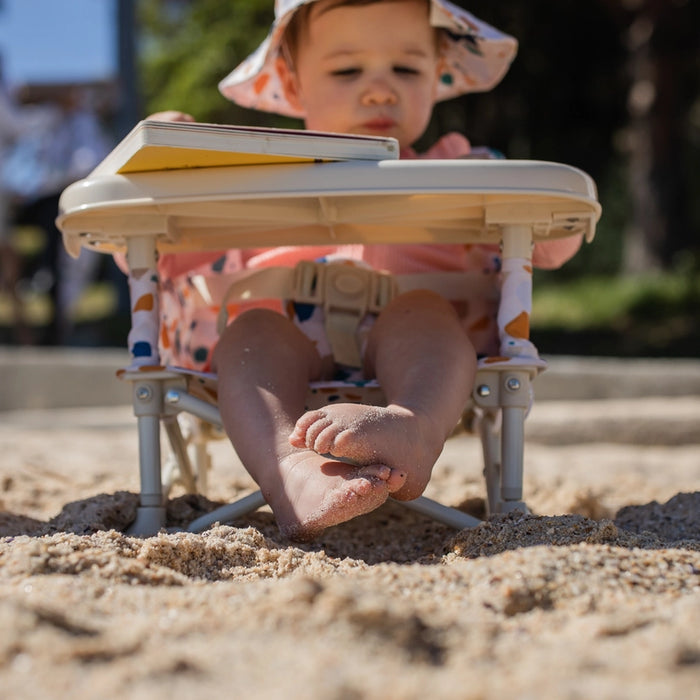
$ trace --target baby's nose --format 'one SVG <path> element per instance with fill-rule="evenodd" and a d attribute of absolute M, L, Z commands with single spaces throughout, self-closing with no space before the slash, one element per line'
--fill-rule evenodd
<path fill-rule="evenodd" d="M 392 104 L 396 102 L 396 93 L 388 81 L 379 79 L 370 82 L 365 91 L 363 99 L 366 104 Z"/>

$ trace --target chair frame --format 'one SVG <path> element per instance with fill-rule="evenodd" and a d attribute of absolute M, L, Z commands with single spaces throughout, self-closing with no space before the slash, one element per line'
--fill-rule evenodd
<path fill-rule="evenodd" d="M 133 406 L 138 426 L 140 477 L 140 503 L 131 534 L 152 535 L 164 527 L 166 490 L 161 473 L 161 425 L 165 428 L 179 467 L 179 477 L 189 491 L 201 487 L 207 469 L 193 468 L 177 417 L 183 411 L 216 426 L 222 425 L 217 407 L 191 394 L 185 376 L 161 365 L 158 349 L 159 322 L 157 264 L 158 253 L 299 244 L 433 242 L 499 243 L 504 266 L 498 318 L 501 355 L 480 360 L 473 396 L 483 448 L 488 513 L 523 510 L 524 421 L 531 402 L 533 378 L 547 366 L 530 340 L 527 328 L 514 333 L 510 328 L 513 300 L 529 320 L 532 295 L 531 250 L 534 241 L 581 234 L 590 243 L 601 211 L 591 177 L 571 166 L 533 161 L 371 161 L 208 168 L 89 177 L 69 187 L 62 195 L 58 222 L 68 251 L 77 256 L 82 246 L 107 253 L 126 250 L 131 275 L 132 327 L 128 341 L 133 363 L 119 375 L 132 384 Z M 472 527 L 482 521 L 423 497 L 404 504 L 456 528 Z M 193 522 L 188 529 L 199 532 L 213 523 L 239 517 L 265 504 L 259 492 Z M 150 302 L 144 305 L 144 283 Z M 200 445 L 199 463 L 206 464 Z"/>

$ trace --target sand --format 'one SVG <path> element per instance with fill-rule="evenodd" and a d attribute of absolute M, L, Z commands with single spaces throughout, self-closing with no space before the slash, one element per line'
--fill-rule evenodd
<path fill-rule="evenodd" d="M 249 492 L 253 485 L 225 442 L 215 444 L 211 500 L 175 494 L 169 508 L 169 529 L 152 538 L 137 538 L 122 534 L 134 514 L 138 484 L 136 439 L 129 408 L 4 413 L 0 425 L 0 690 L 1 698 L 168 699 L 211 697 L 344 699 L 365 698 L 700 698 L 700 398 L 537 404 L 528 425 L 525 492 L 533 514 L 497 515 L 475 529 L 457 532 L 391 503 L 372 514 L 330 530 L 312 545 L 298 546 L 283 540 L 265 509 L 234 524 L 217 526 L 199 536 L 176 531 L 179 526 L 218 502 Z M 484 511 L 479 442 L 464 435 L 449 440 L 427 493 L 478 516 Z"/>

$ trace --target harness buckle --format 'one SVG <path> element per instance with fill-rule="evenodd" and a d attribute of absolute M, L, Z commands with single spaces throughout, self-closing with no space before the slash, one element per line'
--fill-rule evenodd
<path fill-rule="evenodd" d="M 301 260 L 294 269 L 294 301 L 323 306 L 326 332 L 336 363 L 358 368 L 362 366 L 362 361 L 357 332 L 360 323 L 367 313 L 378 313 L 397 293 L 397 283 L 390 274 L 343 263 L 319 263 Z"/>

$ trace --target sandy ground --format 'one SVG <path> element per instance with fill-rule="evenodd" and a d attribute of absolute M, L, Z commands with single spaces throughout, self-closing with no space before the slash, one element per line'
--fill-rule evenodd
<path fill-rule="evenodd" d="M 700 397 L 671 399 L 537 404 L 527 425 L 526 496 L 534 515 L 497 516 L 473 530 L 455 532 L 391 503 L 369 516 L 333 529 L 313 545 L 301 547 L 283 541 L 265 509 L 234 526 L 219 526 L 199 536 L 173 531 L 142 539 L 122 535 L 136 508 L 137 444 L 129 408 L 4 413 L 0 418 L 0 692 L 2 698 L 168 699 L 199 697 L 341 699 L 368 698 L 700 698 Z M 449 440 L 427 493 L 478 515 L 483 508 L 479 443 L 466 435 Z M 224 500 L 249 491 L 253 485 L 225 443 L 216 443 L 211 500 Z M 205 500 L 181 495 L 169 504 L 172 528 L 210 506 Z"/>

